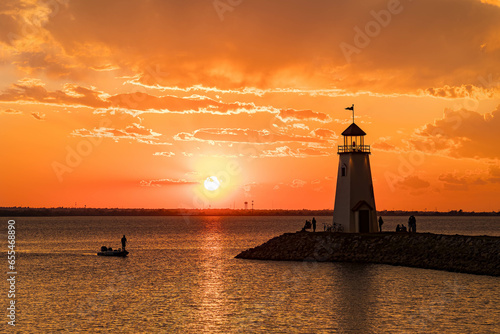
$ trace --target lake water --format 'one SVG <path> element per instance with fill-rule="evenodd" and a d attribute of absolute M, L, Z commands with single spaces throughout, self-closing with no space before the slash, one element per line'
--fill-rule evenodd
<path fill-rule="evenodd" d="M 32 217 L 16 219 L 17 272 L 16 295 L 17 314 L 15 331 L 22 333 L 71 332 L 162 333 L 500 333 L 500 278 L 385 265 L 334 263 L 254 261 L 233 258 L 241 251 L 260 244 L 275 236 L 300 229 L 306 217 Z M 500 219 L 493 217 L 417 217 L 418 231 L 453 234 L 500 235 Z M 96 253 L 102 245 L 118 248 L 123 234 L 127 235 L 129 258 L 97 257 Z M 7 268 L 7 218 L 0 218 L 2 222 L 1 251 Z M 385 228 L 393 231 L 397 223 L 406 223 L 405 217 L 385 217 Z M 331 217 L 317 217 L 319 231 L 324 223 L 331 223 Z M 7 307 L 7 291 L 3 291 L 2 306 Z M 0 328 L 9 329 L 5 316 Z"/>

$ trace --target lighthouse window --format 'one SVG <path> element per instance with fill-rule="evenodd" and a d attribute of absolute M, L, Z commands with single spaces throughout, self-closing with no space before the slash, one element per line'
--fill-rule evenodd
<path fill-rule="evenodd" d="M 341 168 L 341 176 L 346 176 L 346 168 L 347 167 L 343 166 Z"/>

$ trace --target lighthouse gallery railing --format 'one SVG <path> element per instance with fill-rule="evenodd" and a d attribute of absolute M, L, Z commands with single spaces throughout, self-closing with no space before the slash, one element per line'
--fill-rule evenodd
<path fill-rule="evenodd" d="M 371 153 L 370 150 L 370 145 L 339 145 L 338 148 L 338 153 L 361 152 L 359 153 Z"/>

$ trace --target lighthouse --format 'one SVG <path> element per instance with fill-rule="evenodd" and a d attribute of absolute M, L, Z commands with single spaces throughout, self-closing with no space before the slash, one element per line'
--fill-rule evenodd
<path fill-rule="evenodd" d="M 342 132 L 343 140 L 343 145 L 338 145 L 338 151 L 339 159 L 336 190 L 333 221 L 337 226 L 341 226 L 345 232 L 358 233 L 364 233 L 377 232 L 378 228 L 374 195 L 369 156 L 370 156 L 370 145 L 365 145 L 364 138 L 366 134 L 359 126 L 354 123 L 354 106 L 345 109 L 353 110 L 353 121 L 348 128 Z"/>

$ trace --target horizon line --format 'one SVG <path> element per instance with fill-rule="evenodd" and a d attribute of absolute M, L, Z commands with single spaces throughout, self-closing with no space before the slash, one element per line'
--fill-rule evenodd
<path fill-rule="evenodd" d="M 75 210 L 132 210 L 155 211 L 213 211 L 217 210 L 230 211 L 245 211 L 249 212 L 256 211 L 330 211 L 334 212 L 334 208 L 313 209 L 307 208 L 298 209 L 284 208 L 263 208 L 259 209 L 253 208 L 246 209 L 242 208 L 178 208 L 151 208 L 129 207 L 67 207 L 63 206 L 57 207 L 41 207 L 19 206 L 14 206 L 12 207 L 0 207 L 0 210 L 17 210 L 21 209 L 40 210 L 54 210 L 58 209 Z M 445 211 L 436 210 L 394 209 L 381 209 L 376 212 L 403 212 L 444 213 L 449 213 L 453 212 L 462 213 L 500 213 L 500 210 L 497 211 L 493 210 L 489 211 L 468 211 L 460 209 L 445 210 Z"/>

